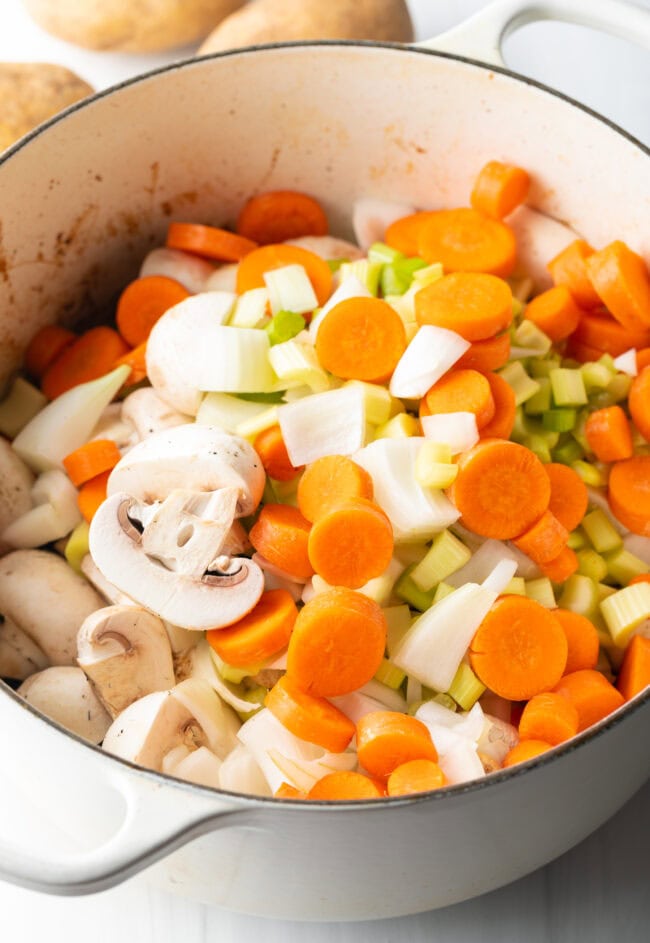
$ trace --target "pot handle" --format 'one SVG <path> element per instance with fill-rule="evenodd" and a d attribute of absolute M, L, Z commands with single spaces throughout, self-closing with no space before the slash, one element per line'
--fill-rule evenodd
<path fill-rule="evenodd" d="M 650 13 L 623 0 L 495 0 L 456 27 L 430 40 L 417 44 L 421 48 L 460 55 L 501 67 L 505 66 L 501 50 L 505 39 L 513 32 L 529 23 L 545 20 L 557 20 L 598 29 L 650 49 Z"/>

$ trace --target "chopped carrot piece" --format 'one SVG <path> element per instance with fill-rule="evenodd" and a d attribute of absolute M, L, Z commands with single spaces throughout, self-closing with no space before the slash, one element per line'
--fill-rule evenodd
<path fill-rule="evenodd" d="M 572 335 L 570 341 L 571 346 L 575 343 L 587 349 L 591 348 L 593 352 L 599 352 L 587 359 L 598 360 L 603 353 L 608 353 L 614 357 L 618 356 L 633 347 L 642 347 L 650 345 L 650 331 L 643 327 L 633 330 L 624 326 L 608 314 L 596 311 L 583 313 L 578 326 Z"/>
<path fill-rule="evenodd" d="M 332 274 L 327 262 L 314 253 L 300 247 L 284 244 L 271 244 L 256 249 L 245 256 L 237 269 L 237 293 L 242 294 L 249 290 L 265 286 L 264 273 L 291 265 L 301 265 L 305 270 L 313 286 L 319 305 L 323 305 L 330 296 L 332 289 Z"/>
<path fill-rule="evenodd" d="M 490 386 L 495 408 L 494 417 L 480 430 L 481 438 L 499 438 L 508 439 L 512 432 L 516 417 L 516 398 L 513 388 L 498 374 L 486 371 L 485 376 Z"/>
<path fill-rule="evenodd" d="M 90 523 L 101 504 L 106 500 L 107 494 L 107 483 L 110 475 L 110 471 L 106 471 L 87 481 L 80 487 L 77 500 L 80 511 L 85 520 Z"/>
<path fill-rule="evenodd" d="M 307 795 L 287 782 L 283 782 L 274 793 L 274 798 L 285 799 L 297 799 L 302 800 L 307 799 Z"/>
<path fill-rule="evenodd" d="M 546 742 L 539 740 L 520 740 L 508 753 L 503 762 L 503 768 L 508 768 L 515 765 L 532 759 L 551 749 L 552 745 Z"/>
<path fill-rule="evenodd" d="M 254 548 L 275 566 L 297 578 L 307 580 L 313 575 L 314 571 L 308 556 L 308 537 L 311 524 L 304 519 L 299 510 L 289 505 L 267 504 L 263 508 L 256 522 L 250 531 L 249 536 Z"/>
<path fill-rule="evenodd" d="M 456 363 L 455 367 L 474 369 L 486 373 L 497 370 L 508 362 L 510 354 L 511 344 L 509 332 L 503 332 L 492 337 L 472 343 L 470 347 Z"/>
<path fill-rule="evenodd" d="M 599 462 L 613 462 L 630 458 L 633 454 L 632 434 L 629 422 L 621 406 L 616 405 L 596 410 L 588 416 L 585 426 L 585 436 L 591 450 Z M 650 371 L 648 371 L 648 385 L 650 393 Z"/>
<path fill-rule="evenodd" d="M 392 526 L 386 515 L 376 504 L 361 498 L 340 503 L 318 517 L 310 531 L 308 545 L 309 559 L 316 573 L 331 585 L 359 589 L 372 579 L 381 575 L 391 562 L 394 547 Z"/>
<path fill-rule="evenodd" d="M 49 399 L 53 399 L 77 385 L 99 378 L 113 369 L 115 361 L 128 352 L 128 347 L 119 334 L 111 328 L 100 326 L 89 330 L 64 349 L 48 368 L 42 378 L 42 391 Z"/>
<path fill-rule="evenodd" d="M 415 309 L 417 322 L 421 325 L 433 325 L 454 331 L 470 342 L 485 340 L 506 329 L 512 321 L 513 314 L 511 289 L 508 283 L 494 275 L 478 272 L 453 272 L 422 289 L 415 295 Z"/>
<path fill-rule="evenodd" d="M 578 711 L 579 719 L 578 732 L 582 731 L 601 720 L 624 703 L 624 697 L 599 671 L 584 669 L 567 674 L 557 683 L 554 690 L 568 698 Z"/>
<path fill-rule="evenodd" d="M 644 367 L 633 381 L 628 396 L 628 407 L 634 424 L 646 441 L 650 442 L 650 367 Z M 619 456 L 624 458 L 629 456 Z"/>
<path fill-rule="evenodd" d="M 31 339 L 24 354 L 24 365 L 27 372 L 34 378 L 40 380 L 49 367 L 65 349 L 71 345 L 77 338 L 76 334 L 58 325 L 47 325 L 39 330 Z"/>
<path fill-rule="evenodd" d="M 579 567 L 579 562 L 577 556 L 573 550 L 566 545 L 557 557 L 543 564 L 537 564 L 544 576 L 548 577 L 553 583 L 562 583 L 577 571 Z"/>
<path fill-rule="evenodd" d="M 308 521 L 313 522 L 335 505 L 348 500 L 364 499 L 373 500 L 373 484 L 372 479 L 367 471 L 348 457 L 339 455 L 329 455 L 318 459 L 308 466 L 302 476 L 298 486 L 297 498 L 300 511 Z"/>
<path fill-rule="evenodd" d="M 339 771 L 327 775 L 317 781 L 310 791 L 307 798 L 311 800 L 336 801 L 365 800 L 383 798 L 385 793 L 379 784 L 373 779 L 360 773 L 352 771 Z"/>
<path fill-rule="evenodd" d="M 401 796 L 434 790 L 445 786 L 447 781 L 441 768 L 437 763 L 429 759 L 414 759 L 401 764 L 392 771 L 387 780 L 387 792 L 389 796 Z"/>
<path fill-rule="evenodd" d="M 553 615 L 563 628 L 567 640 L 568 650 L 565 674 L 570 674 L 579 670 L 595 668 L 598 662 L 600 644 L 597 630 L 591 621 L 582 615 L 566 609 L 559 608 L 552 611 Z"/>
<path fill-rule="evenodd" d="M 556 558 L 560 554 L 568 539 L 568 531 L 554 515 L 548 509 L 530 528 L 513 540 L 515 546 L 537 563 L 546 563 Z"/>
<path fill-rule="evenodd" d="M 648 485 L 650 478 L 650 456 L 636 456 L 616 463 L 611 467 L 608 483 L 608 501 L 613 514 L 624 526 L 635 533 L 645 536 L 650 536 L 650 489 Z"/>
<path fill-rule="evenodd" d="M 153 275 L 134 280 L 124 289 L 117 303 L 116 320 L 118 331 L 130 346 L 136 347 L 146 341 L 154 325 L 167 310 L 191 295 L 180 282 L 162 275 Z"/>
<path fill-rule="evenodd" d="M 631 585 L 643 582 L 650 582 L 650 573 L 644 573 L 636 576 L 629 580 L 628 585 Z"/>
<path fill-rule="evenodd" d="M 278 243 L 304 236 L 320 236 L 328 234 L 328 222 L 324 210 L 317 200 L 306 194 L 293 191 L 270 191 L 250 198 L 240 212 L 237 223 L 237 230 L 239 234 L 260 245 Z"/>
<path fill-rule="evenodd" d="M 502 219 L 511 213 L 514 209 L 525 201 L 530 187 L 530 178 L 528 173 L 520 167 L 502 163 L 498 161 L 489 161 L 481 170 L 475 182 L 470 201 L 473 208 L 497 219 Z"/>
<path fill-rule="evenodd" d="M 580 238 L 571 243 L 550 261 L 547 266 L 555 285 L 564 285 L 568 288 L 578 305 L 584 309 L 591 309 L 600 306 L 601 302 L 588 276 L 585 261 L 595 251 L 588 243 Z"/>
<path fill-rule="evenodd" d="M 451 497 L 462 516 L 465 526 L 479 535 L 503 540 L 512 539 L 534 524 L 548 508 L 550 497 L 550 483 L 542 464 L 533 452 L 519 444 L 499 439 L 486 439 L 459 457 L 457 477 L 451 488 Z"/>
<path fill-rule="evenodd" d="M 638 635 L 634 635 L 627 646 L 617 681 L 617 688 L 626 701 L 643 691 L 650 683 L 650 639 Z"/>
<path fill-rule="evenodd" d="M 107 439 L 99 439 L 88 442 L 68 455 L 63 460 L 63 465 L 72 483 L 78 487 L 101 473 L 109 471 L 116 466 L 121 459 L 121 453 L 115 441 Z"/>
<path fill-rule="evenodd" d="M 388 226 L 384 236 L 384 242 L 392 248 L 409 257 L 416 257 L 419 253 L 419 243 L 420 235 L 423 225 L 434 216 L 434 212 L 428 211 L 421 211 L 401 218 Z"/>
<path fill-rule="evenodd" d="M 115 361 L 113 368 L 123 365 L 130 366 L 131 373 L 125 382 L 125 386 L 129 387 L 141 382 L 147 378 L 146 354 L 147 342 L 145 341 Z"/>
<path fill-rule="evenodd" d="M 495 404 L 490 383 L 484 374 L 474 370 L 462 369 L 448 372 L 430 388 L 421 401 L 421 416 L 445 413 L 470 412 L 475 415 L 479 431 L 495 417 Z"/>
<path fill-rule="evenodd" d="M 524 317 L 532 322 L 554 342 L 558 342 L 566 338 L 574 332 L 578 326 L 583 313 L 576 303 L 568 288 L 564 285 L 559 285 L 539 294 L 529 302 L 525 309 Z"/>
<path fill-rule="evenodd" d="M 301 469 L 293 466 L 290 460 L 282 434 L 280 426 L 277 424 L 257 434 L 254 443 L 255 450 L 259 455 L 265 470 L 270 477 L 279 481 L 291 481 L 300 473 Z"/>
<path fill-rule="evenodd" d="M 508 700 L 528 700 L 537 694 L 550 690 L 558 683 L 565 669 L 568 647 L 563 629 L 552 613 L 537 602 L 526 597 L 507 595 L 497 601 L 479 627 L 470 645 L 470 660 L 472 668 L 484 685 Z"/>
<path fill-rule="evenodd" d="M 553 745 L 557 745 L 571 738 L 577 733 L 579 720 L 577 708 L 562 694 L 551 692 L 545 692 L 536 695 L 528 701 L 523 710 L 519 725 L 519 733 L 522 740 L 539 740 Z"/>
<path fill-rule="evenodd" d="M 276 589 L 264 592 L 252 610 L 245 616 L 236 622 L 224 628 L 209 630 L 206 634 L 207 641 L 220 658 L 228 664 L 238 667 L 254 666 L 264 662 L 281 651 L 288 645 L 298 613 L 296 605 L 290 594 L 285 589 Z"/>
<path fill-rule="evenodd" d="M 331 752 L 339 753 L 345 750 L 355 734 L 355 724 L 326 698 L 313 696 L 301 690 L 289 675 L 283 675 L 265 697 L 265 705 L 290 732 L 301 739 L 318 745 Z"/>
<path fill-rule="evenodd" d="M 322 366 L 337 377 L 375 382 L 383 382 L 389 379 L 406 348 L 406 335 L 403 321 L 391 306 L 381 299 L 354 297 L 343 301 L 331 308 L 320 325 L 316 339 L 316 350 Z"/>
<path fill-rule="evenodd" d="M 606 351 L 584 344 L 575 339 L 575 334 L 568 339 L 565 351 L 565 356 L 580 363 L 596 362 L 601 358 Z"/>
<path fill-rule="evenodd" d="M 385 616 L 377 603 L 362 594 L 346 588 L 337 587 L 315 596 L 300 611 L 288 648 L 287 672 L 303 690 L 316 696 L 329 697 L 351 693 L 369 681 L 377 671 L 384 655 L 387 628 Z"/>
<path fill-rule="evenodd" d="M 424 759 L 437 763 L 438 755 L 427 726 L 416 718 L 409 715 L 387 710 L 368 713 L 357 722 L 357 751 L 360 765 L 373 775 L 384 780 L 399 766 L 411 760 Z"/>
<path fill-rule="evenodd" d="M 588 275 L 597 293 L 612 315 L 624 326 L 632 331 L 650 327 L 650 279 L 648 271 L 642 258 L 621 241 L 614 241 L 602 249 L 595 252 L 586 259 L 586 267 Z"/>
<path fill-rule="evenodd" d="M 474 209 L 466 208 L 437 211 L 422 225 L 418 243 L 419 255 L 428 263 L 440 262 L 447 272 L 460 272 L 487 273 L 505 278 L 513 272 L 516 260 L 516 241 L 512 230 L 501 221 L 493 219 Z"/>
<path fill-rule="evenodd" d="M 543 466 L 550 482 L 551 490 L 549 509 L 569 532 L 573 531 L 581 522 L 587 510 L 589 497 L 587 487 L 578 474 L 571 468 L 560 463 L 548 463 Z"/>
<path fill-rule="evenodd" d="M 642 349 L 637 349 L 636 354 L 637 373 L 640 374 L 646 367 L 650 366 L 650 346 Z"/>
<path fill-rule="evenodd" d="M 207 258 L 225 262 L 238 262 L 257 248 L 256 243 L 244 237 L 219 228 L 193 223 L 174 222 L 169 225 L 166 243 L 168 247 L 184 251 Z"/>

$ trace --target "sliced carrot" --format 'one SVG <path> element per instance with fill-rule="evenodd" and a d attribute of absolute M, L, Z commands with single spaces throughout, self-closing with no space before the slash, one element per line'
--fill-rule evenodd
<path fill-rule="evenodd" d="M 123 365 L 130 366 L 131 372 L 125 383 L 125 386 L 132 386 L 145 380 L 147 376 L 146 356 L 147 342 L 145 341 L 115 361 L 113 368 Z"/>
<path fill-rule="evenodd" d="M 377 671 L 384 655 L 387 628 L 385 616 L 377 603 L 360 593 L 341 587 L 337 587 L 316 596 L 309 601 L 300 612 L 289 644 L 287 666 L 287 672 L 303 690 L 316 696 L 330 697 L 350 693 L 367 683 Z"/>
<path fill-rule="evenodd" d="M 387 792 L 389 796 L 399 796 L 431 791 L 445 786 L 447 781 L 441 768 L 437 763 L 429 759 L 414 759 L 401 764 L 392 771 L 387 780 Z"/>
<path fill-rule="evenodd" d="M 390 377 L 407 346 L 404 323 L 394 309 L 382 299 L 354 297 L 343 301 L 331 308 L 320 324 L 316 340 L 316 350 L 322 366 L 338 377 L 382 383 Z"/>
<path fill-rule="evenodd" d="M 278 424 L 264 430 L 257 435 L 254 442 L 254 449 L 258 454 L 269 477 L 279 481 L 290 481 L 300 474 L 301 468 L 294 467 L 290 460 L 280 427 Z"/>
<path fill-rule="evenodd" d="M 600 352 L 597 356 L 590 358 L 596 361 L 604 353 L 609 353 L 614 357 L 618 356 L 633 347 L 643 347 L 650 344 L 650 331 L 643 327 L 633 330 L 624 326 L 608 314 L 601 312 L 595 311 L 583 313 L 577 328 L 571 337 L 571 341 Z"/>
<path fill-rule="evenodd" d="M 479 430 L 491 422 L 495 414 L 495 404 L 490 384 L 485 375 L 475 370 L 461 369 L 448 372 L 430 388 L 421 401 L 421 416 L 445 413 L 470 412 L 475 415 L 477 426 Z"/>
<path fill-rule="evenodd" d="M 80 487 L 77 499 L 80 512 L 86 521 L 90 523 L 101 504 L 106 500 L 108 479 L 110 475 L 111 471 L 106 471 L 87 481 Z"/>
<path fill-rule="evenodd" d="M 503 768 L 507 768 L 532 759 L 551 749 L 552 745 L 546 742 L 539 740 L 520 740 L 508 753 L 503 762 Z"/>
<path fill-rule="evenodd" d="M 121 459 L 121 453 L 115 441 L 107 439 L 99 439 L 88 442 L 68 455 L 63 460 L 63 465 L 72 483 L 77 487 L 97 476 L 114 468 Z"/>
<path fill-rule="evenodd" d="M 300 511 L 308 521 L 313 522 L 335 505 L 348 500 L 364 499 L 373 500 L 373 484 L 372 479 L 367 471 L 348 457 L 339 455 L 329 455 L 318 459 L 308 466 L 302 476 L 298 485 L 297 497 Z"/>
<path fill-rule="evenodd" d="M 512 432 L 516 417 L 516 398 L 513 388 L 498 374 L 486 371 L 485 376 L 490 386 L 495 408 L 494 417 L 480 430 L 481 438 L 499 438 L 508 439 Z"/>
<path fill-rule="evenodd" d="M 237 223 L 237 230 L 239 234 L 261 245 L 277 243 L 304 236 L 320 236 L 328 234 L 328 222 L 324 210 L 317 200 L 306 194 L 293 191 L 271 191 L 251 197 L 240 211 Z"/>
<path fill-rule="evenodd" d="M 309 559 L 316 573 L 331 585 L 359 589 L 372 579 L 381 575 L 391 562 L 394 547 L 392 526 L 386 514 L 376 505 L 364 499 L 346 501 L 331 507 L 329 511 L 319 516 L 310 531 L 308 545 Z"/>
<path fill-rule="evenodd" d="M 596 410 L 589 415 L 586 422 L 584 432 L 590 449 L 594 454 L 597 460 L 601 462 L 611 462 L 623 460 L 631 457 L 634 451 L 630 424 L 624 411 L 620 406 L 616 405 Z M 648 395 L 650 395 L 650 371 L 648 371 Z M 646 400 L 646 408 L 650 420 L 649 400 Z"/>
<path fill-rule="evenodd" d="M 553 615 L 562 627 L 567 640 L 568 650 L 565 674 L 569 674 L 579 670 L 595 668 L 598 662 L 600 644 L 597 630 L 591 621 L 582 615 L 566 609 L 559 608 L 552 611 Z"/>
<path fill-rule="evenodd" d="M 513 272 L 516 260 L 516 241 L 512 230 L 505 224 L 471 208 L 458 208 L 436 212 L 422 225 L 418 243 L 418 254 L 429 263 L 440 262 L 448 273 L 460 271 L 478 273 L 487 273 L 505 278 Z"/>
<path fill-rule="evenodd" d="M 256 550 L 277 567 L 299 579 L 309 579 L 314 573 L 307 551 L 310 525 L 303 517 L 299 510 L 289 505 L 267 504 L 263 508 L 256 522 L 249 532 L 250 540 Z"/>
<path fill-rule="evenodd" d="M 313 696 L 302 691 L 289 675 L 283 675 L 268 693 L 264 703 L 274 716 L 292 733 L 301 739 L 318 745 L 331 752 L 339 753 L 345 750 L 355 734 L 355 724 L 326 698 Z"/>
<path fill-rule="evenodd" d="M 544 576 L 548 577 L 553 583 L 562 583 L 575 573 L 579 568 L 579 561 L 575 552 L 570 548 L 565 546 L 557 557 L 543 564 L 537 564 Z"/>
<path fill-rule="evenodd" d="M 426 759 L 437 763 L 438 754 L 428 729 L 424 723 L 412 716 L 393 711 L 383 710 L 368 713 L 357 722 L 357 751 L 360 765 L 373 775 L 385 780 L 399 766 L 412 760 Z"/>
<path fill-rule="evenodd" d="M 539 459 L 532 451 L 516 443 L 499 439 L 485 439 L 458 459 L 458 475 L 451 488 L 451 497 L 462 516 L 465 526 L 479 535 L 503 540 L 512 539 L 534 524 L 548 508 L 550 497 L 550 482 Z"/>
<path fill-rule="evenodd" d="M 467 340 L 473 342 L 487 339 L 507 328 L 513 320 L 512 291 L 506 281 L 493 275 L 479 272 L 460 272 L 446 275 L 417 292 L 415 299 L 415 310 L 417 322 L 421 325 L 429 324 L 455 331 Z"/>
<path fill-rule="evenodd" d="M 574 334 L 568 341 L 565 350 L 565 355 L 567 359 L 571 359 L 581 363 L 596 362 L 602 357 L 605 351 L 599 349 L 582 343 L 576 340 Z"/>
<path fill-rule="evenodd" d="M 631 585 L 644 582 L 650 582 L 650 573 L 643 573 L 645 574 L 640 574 L 636 576 L 629 580 L 628 585 Z"/>
<path fill-rule="evenodd" d="M 456 368 L 471 368 L 486 373 L 497 370 L 508 362 L 510 356 L 511 342 L 509 332 L 503 332 L 492 337 L 472 343 L 470 347 L 455 364 Z"/>
<path fill-rule="evenodd" d="M 580 524 L 587 510 L 589 497 L 587 488 L 581 477 L 571 468 L 560 463 L 548 463 L 543 466 L 550 482 L 551 492 L 549 507 L 551 512 L 570 533 Z"/>
<path fill-rule="evenodd" d="M 58 325 L 47 325 L 39 330 L 31 339 L 24 354 L 24 365 L 28 374 L 34 378 L 40 380 L 48 368 L 66 348 L 70 346 L 77 338 L 76 334 Z"/>
<path fill-rule="evenodd" d="M 383 798 L 385 793 L 379 784 L 371 778 L 360 773 L 352 771 L 339 771 L 327 775 L 317 781 L 308 794 L 307 798 L 311 800 L 336 801 L 365 800 Z"/>
<path fill-rule="evenodd" d="M 637 349 L 636 354 L 637 373 L 640 374 L 646 367 L 650 366 L 650 346 L 642 349 Z"/>
<path fill-rule="evenodd" d="M 578 305 L 584 309 L 599 307 L 601 302 L 588 276 L 585 262 L 588 257 L 593 254 L 594 250 L 588 243 L 580 238 L 571 243 L 550 261 L 547 266 L 555 285 L 564 285 L 568 288 Z"/>
<path fill-rule="evenodd" d="M 484 685 L 497 694 L 509 700 L 528 700 L 537 694 L 550 690 L 558 683 L 565 669 L 568 647 L 563 629 L 550 611 L 534 600 L 521 596 L 507 595 L 498 599 L 475 633 L 470 648 L 470 665 Z"/>
<path fill-rule="evenodd" d="M 579 719 L 578 732 L 582 731 L 601 720 L 624 703 L 624 697 L 599 671 L 584 669 L 567 674 L 557 683 L 554 690 L 568 698 L 578 711 Z"/>
<path fill-rule="evenodd" d="M 627 646 L 616 684 L 617 688 L 626 701 L 643 691 L 650 683 L 650 639 L 638 635 L 634 635 Z"/>
<path fill-rule="evenodd" d="M 274 798 L 285 799 L 297 799 L 302 800 L 307 799 L 307 795 L 292 785 L 286 782 L 283 782 L 274 793 Z"/>
<path fill-rule="evenodd" d="M 642 258 L 621 241 L 615 241 L 589 256 L 585 262 L 588 275 L 598 295 L 611 313 L 622 325 L 632 331 L 650 327 L 650 276 Z"/>
<path fill-rule="evenodd" d="M 579 720 L 577 708 L 562 694 L 551 692 L 545 692 L 534 696 L 525 706 L 519 724 L 519 733 L 522 740 L 539 740 L 553 745 L 557 745 L 571 738 L 577 733 Z"/>
<path fill-rule="evenodd" d="M 547 563 L 558 557 L 567 542 L 569 534 L 567 530 L 549 509 L 529 528 L 512 542 L 535 563 Z"/>
<path fill-rule="evenodd" d="M 251 611 L 241 619 L 225 628 L 209 630 L 206 634 L 206 640 L 223 661 L 236 667 L 245 667 L 262 663 L 278 653 L 288 645 L 298 613 L 296 605 L 291 595 L 285 589 L 276 589 L 265 592 Z"/>
<path fill-rule="evenodd" d="M 238 262 L 257 248 L 257 244 L 249 239 L 219 228 L 194 223 L 174 222 L 169 225 L 166 242 L 168 247 L 184 251 L 207 258 L 225 262 Z"/>
<path fill-rule="evenodd" d="M 238 293 L 242 294 L 249 290 L 265 286 L 264 273 L 291 265 L 301 265 L 305 270 L 311 282 L 320 306 L 326 302 L 332 291 L 332 274 L 327 262 L 314 253 L 300 247 L 283 244 L 278 245 L 272 244 L 254 250 L 245 256 L 238 267 L 236 287 Z"/>
<path fill-rule="evenodd" d="M 530 178 L 528 173 L 520 167 L 502 163 L 498 161 L 489 161 L 481 170 L 475 182 L 471 195 L 470 201 L 473 208 L 497 219 L 502 219 L 511 213 L 514 209 L 525 201 L 530 187 Z"/>
<path fill-rule="evenodd" d="M 529 302 L 524 311 L 524 317 L 532 322 L 554 342 L 558 342 L 565 339 L 575 331 L 579 324 L 583 313 L 576 303 L 568 288 L 564 285 L 559 285 L 539 294 Z"/>
<path fill-rule="evenodd" d="M 421 211 L 401 218 L 388 226 L 384 236 L 384 242 L 392 248 L 409 257 L 418 256 L 420 235 L 423 225 L 435 215 L 433 211 Z"/>
<path fill-rule="evenodd" d="M 636 456 L 616 463 L 611 467 L 608 483 L 608 501 L 613 514 L 624 526 L 635 533 L 650 537 L 650 456 Z"/>
<path fill-rule="evenodd" d="M 650 366 L 642 369 L 640 373 L 634 379 L 628 395 L 628 407 L 634 424 L 646 441 L 650 442 Z M 619 456 L 623 459 L 628 456 Z"/>
<path fill-rule="evenodd" d="M 162 275 L 152 275 L 134 280 L 124 289 L 117 303 L 116 320 L 118 330 L 126 342 L 134 348 L 147 340 L 154 325 L 167 310 L 189 297 L 190 293 L 180 282 Z"/>
<path fill-rule="evenodd" d="M 117 332 L 108 327 L 100 326 L 89 330 L 64 349 L 48 368 L 42 378 L 42 390 L 49 399 L 53 399 L 70 389 L 82 383 L 97 379 L 110 371 L 117 360 L 128 352 L 128 346 Z"/>

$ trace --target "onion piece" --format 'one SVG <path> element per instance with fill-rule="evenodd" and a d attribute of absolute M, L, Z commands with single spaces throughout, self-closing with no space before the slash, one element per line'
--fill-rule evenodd
<path fill-rule="evenodd" d="M 412 215 L 416 210 L 412 205 L 390 202 L 372 198 L 362 198 L 353 203 L 352 224 L 356 242 L 364 250 L 369 249 L 372 244 L 379 241 L 383 241 L 386 230 L 392 223 L 406 216 Z"/>
<path fill-rule="evenodd" d="M 460 587 L 469 582 L 483 583 L 503 560 L 507 560 L 519 564 L 516 555 L 504 542 L 488 538 L 476 551 L 471 558 L 463 567 L 447 577 L 445 582 L 456 588 Z"/>
<path fill-rule="evenodd" d="M 272 795 L 271 791 L 265 778 L 251 751 L 241 742 L 232 750 L 222 762 L 219 772 L 219 788 L 233 792 L 248 794 L 256 796 L 268 796 Z"/>
<path fill-rule="evenodd" d="M 278 420 L 291 463 L 296 467 L 308 464 L 321 457 L 333 454 L 351 455 L 363 447 L 366 431 L 365 402 L 362 389 L 346 386 L 338 389 L 316 394 L 294 402 L 285 404 L 278 409 Z"/>
<path fill-rule="evenodd" d="M 369 695 L 359 690 L 349 694 L 335 697 L 330 699 L 333 704 L 344 714 L 356 724 L 361 719 L 369 714 L 387 709 L 383 703 Z"/>
<path fill-rule="evenodd" d="M 470 343 L 455 332 L 432 325 L 425 325 L 420 327 L 397 364 L 390 382 L 390 394 L 399 398 L 420 398 L 455 364 L 470 347 Z"/>
<path fill-rule="evenodd" d="M 631 348 L 612 360 L 614 365 L 618 371 L 628 374 L 629 376 L 636 377 L 638 374 L 636 348 Z"/>
<path fill-rule="evenodd" d="M 503 593 L 517 572 L 518 564 L 516 560 L 504 557 L 496 565 L 490 573 L 483 581 L 483 587 L 499 594 Z"/>
<path fill-rule="evenodd" d="M 470 412 L 455 412 L 421 417 L 421 423 L 425 438 L 450 447 L 453 456 L 474 447 L 479 441 L 479 434 L 475 414 Z"/>

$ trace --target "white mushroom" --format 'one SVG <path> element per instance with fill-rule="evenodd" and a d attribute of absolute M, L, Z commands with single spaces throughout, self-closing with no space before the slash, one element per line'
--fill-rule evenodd
<path fill-rule="evenodd" d="M 91 614 L 82 624 L 77 637 L 78 656 L 76 661 L 91 681 L 100 700 L 111 716 L 115 717 L 131 703 L 152 692 L 168 690 L 175 682 L 171 646 L 162 621 L 142 608 L 131 606 L 111 606 Z"/>
<path fill-rule="evenodd" d="M 28 512 L 32 506 L 31 489 L 33 481 L 33 476 L 30 470 L 13 450 L 9 442 L 0 436 L 0 534 L 15 520 Z M 10 544 L 0 539 L 0 556 L 11 548 Z"/>
<path fill-rule="evenodd" d="M 34 641 L 53 665 L 73 665 L 77 654 L 76 639 L 79 628 L 87 616 L 104 606 L 104 602 L 84 578 L 75 573 L 65 560 L 52 553 L 38 550 L 17 550 L 0 559 L 0 613 L 20 628 Z"/>
<path fill-rule="evenodd" d="M 238 264 L 225 264 L 218 267 L 212 272 L 206 280 L 203 286 L 203 291 L 236 292 Z"/>
<path fill-rule="evenodd" d="M 255 606 L 263 591 L 264 580 L 261 569 L 244 557 L 227 558 L 217 561 L 219 569 L 207 571 L 197 578 L 183 575 L 167 568 L 160 562 L 147 556 L 142 546 L 141 509 L 131 495 L 120 492 L 109 497 L 99 508 L 90 527 L 90 550 L 93 561 L 108 581 L 137 602 L 165 620 L 183 628 L 202 630 L 229 625 L 243 617 Z"/>
<path fill-rule="evenodd" d="M 122 420 L 129 423 L 135 430 L 139 442 L 155 433 L 193 422 L 192 418 L 175 410 L 159 396 L 153 388 L 145 387 L 134 391 L 124 399 L 121 409 Z"/>
<path fill-rule="evenodd" d="M 8 678 L 22 681 L 31 675 L 49 666 L 49 660 L 31 638 L 10 619 L 0 615 L 0 677 Z"/>
<path fill-rule="evenodd" d="M 129 606 L 133 606 L 137 605 L 135 601 L 112 584 L 105 578 L 88 553 L 83 557 L 80 567 L 83 575 L 99 594 L 103 597 L 105 601 L 113 605 Z"/>
<path fill-rule="evenodd" d="M 143 261 L 140 270 L 139 277 L 157 276 L 161 275 L 179 281 L 190 293 L 197 293 L 203 290 L 206 281 L 215 270 L 215 266 L 206 260 L 187 252 L 166 247 L 157 247 L 149 252 Z"/>
<path fill-rule="evenodd" d="M 133 424 L 128 418 L 123 415 L 123 405 L 120 401 L 110 404 L 105 408 L 91 434 L 88 440 L 107 439 L 113 440 L 120 449 L 127 449 L 133 446 L 139 439 Z"/>
<path fill-rule="evenodd" d="M 224 432 L 220 429 L 192 423 L 154 434 L 132 449 L 113 470 L 108 481 L 108 496 L 125 491 L 141 502 L 151 503 L 163 500 L 177 489 L 196 491 L 216 491 L 221 488 L 236 487 L 240 493 L 237 516 L 246 516 L 253 512 L 261 499 L 266 480 L 264 469 L 256 452 L 245 439 Z"/>
<path fill-rule="evenodd" d="M 62 726 L 94 744 L 100 743 L 109 727 L 111 720 L 98 699 L 82 669 L 77 667 L 50 667 L 28 678 L 18 689 L 18 694 L 34 707 Z"/>
<path fill-rule="evenodd" d="M 364 252 L 355 244 L 341 239 L 325 235 L 327 236 L 305 236 L 287 240 L 287 244 L 303 248 L 317 255 L 327 261 L 342 259 L 353 261 L 364 257 Z M 383 230 L 381 236 L 383 237 Z"/>

